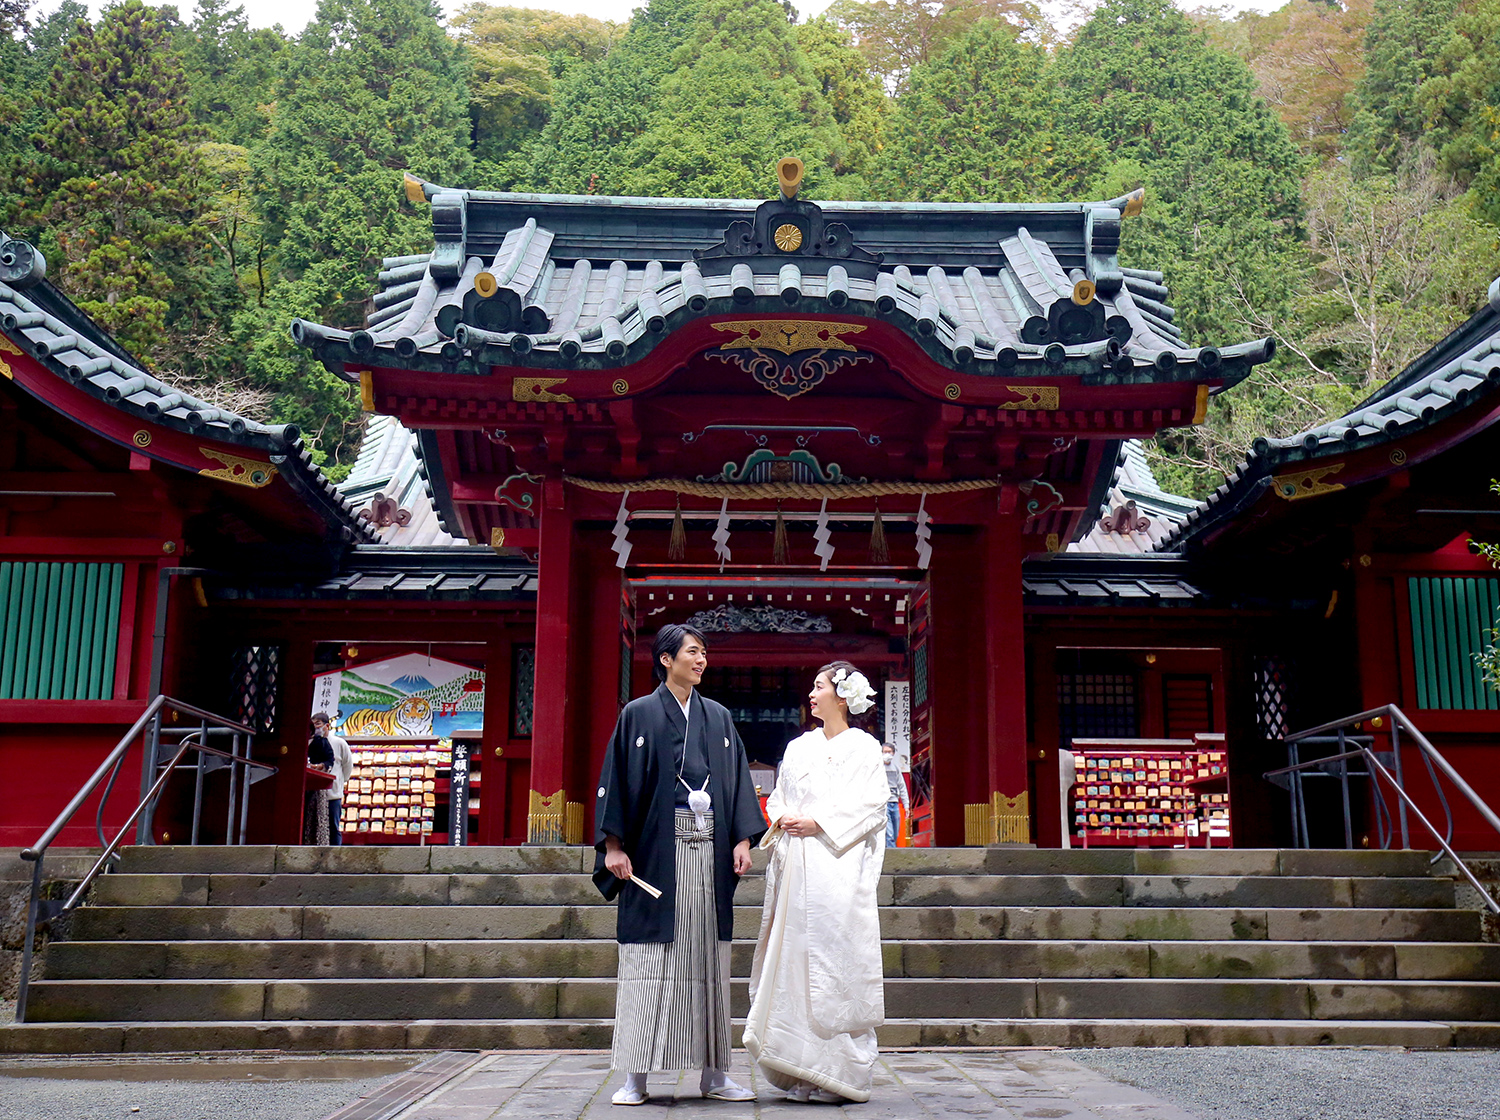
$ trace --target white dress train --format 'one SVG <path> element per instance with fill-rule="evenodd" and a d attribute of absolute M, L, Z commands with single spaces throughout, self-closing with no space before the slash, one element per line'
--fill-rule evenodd
<path fill-rule="evenodd" d="M 763 917 L 750 980 L 751 1004 L 744 1031 L 744 1045 L 772 1085 L 787 1090 L 804 1081 L 853 1101 L 868 1101 L 878 1051 L 875 1030 L 884 1021 L 883 970 L 876 893 L 882 868 L 888 787 L 879 743 L 866 732 L 851 728 L 829 739 L 819 728 L 789 743 L 766 812 L 773 823 L 786 815 L 816 819 L 822 830 L 810 838 L 793 837 L 773 829 L 761 846 L 770 847 Z"/>

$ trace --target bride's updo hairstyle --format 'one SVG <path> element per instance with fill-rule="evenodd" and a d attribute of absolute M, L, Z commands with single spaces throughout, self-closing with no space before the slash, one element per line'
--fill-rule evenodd
<path fill-rule="evenodd" d="M 848 703 L 841 695 L 839 698 L 844 707 L 849 726 L 868 731 L 874 726 L 876 717 L 876 708 L 874 704 L 858 715 L 848 710 Z M 860 672 L 850 661 L 840 659 L 827 664 L 818 669 L 815 677 L 827 672 L 831 679 L 841 669 L 845 670 L 847 677 Z M 837 684 L 834 689 L 837 693 Z"/>

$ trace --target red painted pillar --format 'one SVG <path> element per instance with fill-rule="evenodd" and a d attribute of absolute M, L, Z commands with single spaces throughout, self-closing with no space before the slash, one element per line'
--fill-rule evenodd
<path fill-rule="evenodd" d="M 258 737 L 256 755 L 279 767 L 275 778 L 251 787 L 251 843 L 301 844 L 302 834 L 307 748 L 313 691 L 314 642 L 298 631 L 285 642 L 282 670 L 283 685 L 274 740 L 261 747 L 260 743 L 270 737 Z M 268 814 L 266 800 L 268 793 L 270 802 Z M 262 755 L 267 748 L 273 753 Z"/>
<path fill-rule="evenodd" d="M 563 840 L 566 794 L 567 705 L 569 682 L 569 620 L 573 586 L 574 514 L 566 500 L 565 484 L 560 476 L 550 477 L 544 482 L 539 547 L 532 751 L 527 829 L 528 843 L 559 843 Z"/>
<path fill-rule="evenodd" d="M 1023 544 L 1021 516 L 1012 514 L 995 516 L 984 528 L 984 692 L 986 772 L 994 841 L 1005 843 L 1031 843 L 1028 771 L 1026 664 L 1022 577 Z"/>
<path fill-rule="evenodd" d="M 937 535 L 930 572 L 931 600 L 929 645 L 934 841 L 940 848 L 985 841 L 968 826 L 974 807 L 989 801 L 986 667 L 985 572 L 983 543 L 978 530 L 966 529 Z"/>
<path fill-rule="evenodd" d="M 480 750 L 482 757 L 480 768 L 481 782 L 480 811 L 477 840 L 480 845 L 497 845 L 503 842 L 507 800 L 505 747 L 508 738 L 511 701 L 510 642 L 495 640 L 486 644 L 483 664 L 486 684 L 484 718 Z"/>

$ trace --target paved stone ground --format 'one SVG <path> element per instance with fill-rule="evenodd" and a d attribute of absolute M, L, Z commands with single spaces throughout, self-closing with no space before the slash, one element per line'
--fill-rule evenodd
<path fill-rule="evenodd" d="M 1492 1120 L 1500 1116 L 1500 1052 L 1485 1050 L 1443 1050 L 1421 1051 L 1309 1047 L 1277 1048 L 1229 1048 L 1076 1050 L 1067 1052 L 1073 1060 L 1103 1074 L 1179 1104 L 1206 1120 Z"/>
<path fill-rule="evenodd" d="M 702 1100 L 696 1070 L 675 1078 L 661 1074 L 651 1084 L 652 1100 L 630 1113 L 609 1103 L 622 1078 L 608 1070 L 608 1054 L 495 1054 L 484 1057 L 463 1074 L 399 1114 L 400 1120 L 620 1120 L 668 1116 L 675 1120 L 778 1117 L 843 1116 L 851 1120 L 924 1120 L 929 1117 L 968 1116 L 1004 1120 L 1199 1120 L 1193 1114 L 1075 1063 L 1059 1051 L 996 1051 L 895 1052 L 882 1055 L 871 1102 L 834 1107 L 792 1103 L 757 1077 L 739 1051 L 730 1074 L 762 1096 L 753 1106 Z M 338 1114 L 341 1120 L 357 1120 L 357 1107 Z"/>
<path fill-rule="evenodd" d="M 40 1056 L 0 1060 L 0 1120 L 238 1120 L 321 1120 L 357 1097 L 374 1091 L 428 1055 L 404 1054 L 373 1056 L 297 1056 L 238 1054 L 209 1058 L 193 1055 L 159 1055 L 81 1058 Z"/>
<path fill-rule="evenodd" d="M 0 1059 L 0 1120 L 223 1120 L 235 1116 L 277 1120 L 547 1120 L 716 1120 L 844 1116 L 848 1120 L 930 1120 L 937 1117 L 972 1117 L 987 1120 L 1494 1120 L 1500 1113 L 1500 1052 L 1250 1047 L 1083 1050 L 951 1050 L 883 1053 L 871 1103 L 838 1107 L 792 1104 L 754 1075 L 743 1052 L 736 1052 L 733 1075 L 763 1096 L 752 1106 L 705 1101 L 697 1093 L 697 1073 L 653 1079 L 651 1103 L 631 1112 L 608 1103 L 621 1078 L 609 1071 L 607 1052 L 512 1052 L 442 1056 L 419 1053 L 348 1055 L 239 1054 Z M 392 1088 L 421 1082 L 421 1072 L 446 1059 L 450 1065 L 434 1072 L 441 1081 L 457 1063 L 463 1071 L 403 1109 L 392 1110 Z"/>

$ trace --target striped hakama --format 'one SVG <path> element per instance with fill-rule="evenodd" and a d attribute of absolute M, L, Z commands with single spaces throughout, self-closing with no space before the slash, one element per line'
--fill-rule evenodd
<path fill-rule="evenodd" d="M 714 822 L 712 813 L 707 814 L 705 828 L 697 829 L 692 812 L 680 807 L 675 813 L 676 895 L 673 943 L 619 944 L 617 999 L 611 1064 L 614 1069 L 637 1073 L 698 1068 L 728 1069 L 730 1062 L 729 965 L 731 943 L 718 941 L 714 885 Z"/>

